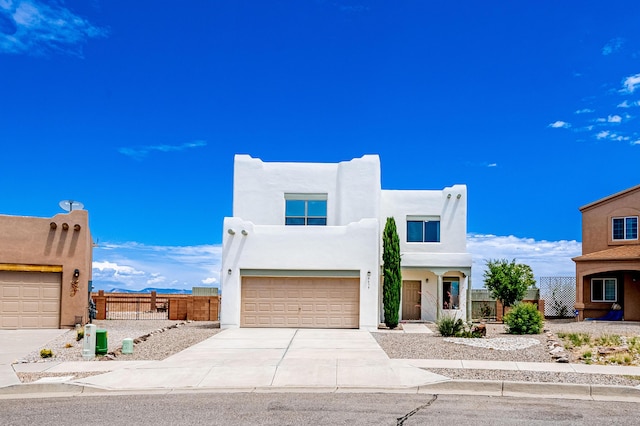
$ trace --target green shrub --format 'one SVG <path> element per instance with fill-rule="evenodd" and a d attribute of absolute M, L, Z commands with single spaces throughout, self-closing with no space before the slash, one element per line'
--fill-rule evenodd
<path fill-rule="evenodd" d="M 474 331 L 472 326 L 468 326 L 454 335 L 457 337 L 466 338 L 481 338 L 484 336 L 478 331 Z"/>
<path fill-rule="evenodd" d="M 82 329 L 78 329 L 77 332 L 76 340 L 79 341 L 83 339 L 84 335 L 84 330 Z"/>
<path fill-rule="evenodd" d="M 619 346 L 622 344 L 622 340 L 620 336 L 618 335 L 602 334 L 604 335 L 602 335 L 596 339 L 596 344 L 600 346 Z"/>
<path fill-rule="evenodd" d="M 45 349 L 47 348 L 40 350 L 40 354 L 41 358 L 49 358 L 53 356 L 53 353 L 51 349 Z"/>
<path fill-rule="evenodd" d="M 453 317 L 443 316 L 436 324 L 438 332 L 444 337 L 457 336 L 463 332 L 465 328 L 464 322 L 459 317 L 457 320 Z"/>
<path fill-rule="evenodd" d="M 562 339 L 566 341 L 565 347 L 569 348 L 576 347 L 580 347 L 585 345 L 589 345 L 591 342 L 591 338 L 589 334 L 585 333 L 563 333 L 561 332 L 556 335 Z"/>
<path fill-rule="evenodd" d="M 511 334 L 538 334 L 541 332 L 543 324 L 543 317 L 534 304 L 528 303 L 521 303 L 516 305 L 513 309 L 504 316 L 504 322 L 506 326 L 506 331 Z"/>

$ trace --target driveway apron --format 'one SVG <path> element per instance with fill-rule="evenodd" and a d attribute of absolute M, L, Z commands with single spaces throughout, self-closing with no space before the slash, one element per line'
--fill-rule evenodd
<path fill-rule="evenodd" d="M 407 361 L 390 360 L 369 332 L 364 330 L 240 328 L 224 330 L 212 337 L 164 360 L 115 371 L 106 374 L 79 379 L 76 383 L 111 389 L 236 388 L 397 388 L 412 387 L 450 380 L 445 377 L 431 373 L 411 365 Z"/>
<path fill-rule="evenodd" d="M 12 385 L 20 383 L 11 364 L 24 356 L 46 345 L 48 342 L 69 331 L 68 329 L 25 329 L 23 330 L 0 330 L 0 387 Z"/>

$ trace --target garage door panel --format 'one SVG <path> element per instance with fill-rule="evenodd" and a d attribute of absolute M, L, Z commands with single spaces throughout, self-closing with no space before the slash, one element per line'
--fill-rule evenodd
<path fill-rule="evenodd" d="M 40 302 L 38 301 L 23 301 L 22 304 L 21 308 L 22 312 L 29 315 L 36 314 L 39 312 L 40 308 Z"/>
<path fill-rule="evenodd" d="M 359 278 L 331 278 L 243 277 L 241 293 L 241 327 L 297 327 L 320 328 L 359 328 Z M 260 306 L 256 316 L 255 305 Z"/>
<path fill-rule="evenodd" d="M 26 272 L 0 271 L 0 328 L 18 329 L 23 328 L 59 328 L 61 289 L 61 273 Z"/>
<path fill-rule="evenodd" d="M 30 285 L 26 285 L 21 288 L 21 297 L 27 299 L 37 299 L 41 298 L 41 288 L 40 286 Z"/>
<path fill-rule="evenodd" d="M 58 305 L 59 306 L 57 302 L 41 302 L 40 312 L 50 314 L 55 314 L 57 315 L 59 309 Z"/>
<path fill-rule="evenodd" d="M 20 302 L 16 301 L 3 301 L 1 305 L 2 311 L 4 315 L 12 313 L 18 313 L 20 309 Z"/>
<path fill-rule="evenodd" d="M 2 295 L 3 299 L 10 298 L 19 298 L 20 296 L 20 287 L 16 285 L 10 284 L 4 284 L 2 290 Z"/>

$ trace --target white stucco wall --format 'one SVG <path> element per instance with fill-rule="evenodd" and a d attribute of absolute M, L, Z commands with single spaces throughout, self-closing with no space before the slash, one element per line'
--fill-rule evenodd
<path fill-rule="evenodd" d="M 257 225 L 239 218 L 224 218 L 221 284 L 221 327 L 240 327 L 240 315 L 241 273 L 243 269 L 283 271 L 325 271 L 358 271 L 360 278 L 360 327 L 378 327 L 378 292 L 379 224 L 377 219 L 371 218 L 352 223 L 346 226 L 318 226 L 314 227 L 271 225 Z M 227 229 L 233 229 L 236 235 L 230 235 Z M 246 236 L 242 235 L 242 230 L 247 232 Z M 366 272 L 371 272 L 370 278 Z"/>
<path fill-rule="evenodd" d="M 456 185 L 440 190 L 382 190 L 381 221 L 383 228 L 385 219 L 392 216 L 395 218 L 401 245 L 401 252 L 406 253 L 466 253 L 467 211 L 467 190 L 465 185 Z M 407 216 L 440 216 L 440 227 L 441 241 L 437 243 L 407 243 L 406 232 L 407 234 L 406 222 Z"/>
<path fill-rule="evenodd" d="M 378 218 L 380 206 L 380 163 L 378 155 L 366 155 L 360 158 L 338 163 L 306 163 L 264 162 L 246 155 L 235 155 L 234 171 L 233 216 L 252 222 L 257 225 L 284 225 L 285 215 L 285 194 L 291 193 L 300 194 L 327 194 L 327 226 L 344 225 L 366 218 Z"/>

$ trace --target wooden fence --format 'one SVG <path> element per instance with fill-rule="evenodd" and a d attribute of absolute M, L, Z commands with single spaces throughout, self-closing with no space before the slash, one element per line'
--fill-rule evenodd
<path fill-rule="evenodd" d="M 164 319 L 177 320 L 210 321 L 219 321 L 219 296 L 197 296 L 178 294 L 169 294 L 157 295 L 155 291 L 148 293 L 105 293 L 101 290 L 97 293 L 91 293 L 97 310 L 96 319 L 101 320 L 160 320 Z"/>

